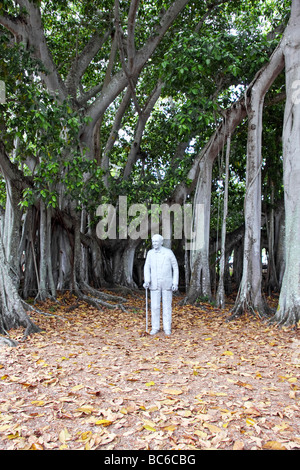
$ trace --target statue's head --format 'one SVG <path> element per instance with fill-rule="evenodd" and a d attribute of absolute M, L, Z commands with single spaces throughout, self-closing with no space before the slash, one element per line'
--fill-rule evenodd
<path fill-rule="evenodd" d="M 152 245 L 155 250 L 157 250 L 162 246 L 163 242 L 163 237 L 161 235 L 157 234 L 155 234 L 152 238 Z"/>

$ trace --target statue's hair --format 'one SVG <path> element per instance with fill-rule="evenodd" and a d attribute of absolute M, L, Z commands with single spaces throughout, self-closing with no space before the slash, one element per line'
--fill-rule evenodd
<path fill-rule="evenodd" d="M 160 234 L 155 234 L 154 236 L 153 234 L 152 241 L 154 238 L 158 238 L 162 243 L 164 239 L 163 238 Z"/>

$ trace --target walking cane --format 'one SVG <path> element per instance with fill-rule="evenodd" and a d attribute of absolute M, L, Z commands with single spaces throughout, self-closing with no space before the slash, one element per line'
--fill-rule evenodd
<path fill-rule="evenodd" d="M 148 334 L 148 289 L 146 286 L 146 331 Z"/>

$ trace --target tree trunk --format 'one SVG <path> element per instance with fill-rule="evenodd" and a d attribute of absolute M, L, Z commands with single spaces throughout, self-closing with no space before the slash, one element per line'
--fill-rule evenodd
<path fill-rule="evenodd" d="M 18 255 L 19 253 L 19 247 L 21 235 L 20 226 L 21 228 L 21 211 L 19 205 L 21 194 L 21 190 L 18 188 L 19 184 L 7 177 L 6 180 L 6 191 L 7 197 L 4 223 L 3 242 L 6 258 L 10 266 L 14 282 L 17 288 L 19 286 L 20 270 L 20 264 Z"/>
<path fill-rule="evenodd" d="M 261 291 L 262 278 L 261 257 L 261 168 L 262 162 L 261 147 L 263 106 L 265 95 L 275 79 L 282 70 L 284 65 L 282 52 L 279 46 L 275 51 L 266 67 L 259 72 L 251 90 L 250 102 L 248 106 L 248 130 L 247 153 L 246 184 L 245 207 L 245 234 L 243 268 L 243 274 L 239 290 L 232 313 L 232 319 L 248 310 L 252 312 L 258 311 L 260 315 L 268 314 L 268 309 Z"/>
<path fill-rule="evenodd" d="M 270 180 L 271 192 L 271 199 L 270 201 L 271 205 L 269 213 L 269 217 L 266 217 L 267 234 L 268 242 L 268 263 L 266 285 L 268 290 L 268 294 L 271 295 L 272 291 L 279 291 L 279 285 L 277 277 L 275 261 L 275 221 L 274 198 L 274 183 Z"/>
<path fill-rule="evenodd" d="M 242 277 L 243 269 L 243 264 L 244 242 L 244 236 L 239 240 L 238 240 L 234 248 L 233 257 L 233 280 L 236 288 L 240 285 Z"/>
<path fill-rule="evenodd" d="M 261 92 L 254 87 L 252 89 L 251 110 L 249 114 L 247 154 L 247 165 L 245 207 L 245 233 L 244 248 L 243 275 L 238 294 L 233 311 L 234 316 L 238 315 L 247 310 L 258 311 L 263 314 L 265 313 L 265 307 L 262 296 L 261 291 L 262 272 L 261 265 L 261 245 L 260 241 L 261 223 L 261 143 L 262 121 L 262 105 Z"/>
<path fill-rule="evenodd" d="M 225 265 L 225 258 L 226 252 L 225 254 L 226 238 L 226 224 L 228 205 L 228 194 L 229 166 L 230 144 L 231 139 L 228 135 L 227 141 L 226 155 L 225 172 L 224 202 L 223 217 L 222 225 L 221 246 L 220 268 L 218 290 L 217 289 L 216 303 L 217 307 L 224 308 L 225 306 L 225 289 L 224 285 Z"/>
<path fill-rule="evenodd" d="M 222 122 L 203 150 L 195 160 L 189 172 L 188 177 L 192 182 L 189 188 L 185 184 L 178 185 L 173 194 L 173 199 L 177 202 L 181 202 L 194 188 L 196 183 L 196 190 L 194 200 L 194 209 L 197 203 L 203 205 L 203 216 L 202 223 L 194 223 L 193 229 L 196 235 L 195 246 L 194 250 L 193 245 L 190 252 L 191 272 L 191 278 L 190 285 L 185 302 L 193 303 L 199 296 L 203 296 L 209 299 L 211 298 L 211 287 L 209 267 L 209 246 L 210 224 L 210 211 L 211 189 L 212 166 L 215 160 L 228 136 L 233 134 L 236 128 L 246 116 L 246 110 L 245 101 L 249 99 L 245 96 L 226 111 Z M 195 249 L 198 245 L 201 249 Z"/>
<path fill-rule="evenodd" d="M 2 237 L 0 234 L 0 314 L 1 312 L 0 321 L 0 333 L 6 335 L 9 330 L 21 326 L 25 328 L 24 336 L 27 337 L 29 334 L 40 331 L 40 330 L 30 319 L 26 312 L 22 301 L 10 274 L 10 267 L 6 259 L 3 244 Z"/>
<path fill-rule="evenodd" d="M 47 264 L 46 260 L 47 260 L 46 256 L 47 242 L 47 230 L 46 213 L 46 209 L 45 204 L 41 199 L 40 204 L 40 227 L 39 231 L 40 243 L 40 254 L 39 277 L 39 288 L 38 292 L 37 297 L 42 302 L 46 300 L 47 294 Z"/>
<path fill-rule="evenodd" d="M 204 157 L 200 164 L 200 171 L 198 183 L 194 200 L 194 211 L 193 230 L 195 237 L 191 244 L 190 260 L 191 266 L 191 278 L 189 288 L 187 293 L 186 302 L 190 303 L 194 303 L 199 296 L 211 300 L 211 288 L 209 264 L 209 239 L 211 192 L 212 166 L 213 160 Z"/>
<path fill-rule="evenodd" d="M 285 221 L 284 208 L 280 206 L 277 210 L 275 214 L 275 256 L 276 276 L 278 280 L 279 290 L 281 290 L 283 276 L 285 269 Z"/>
<path fill-rule="evenodd" d="M 293 0 L 290 21 L 284 36 L 284 49 L 286 76 L 286 102 L 283 131 L 283 167 L 285 214 L 285 268 L 280 295 L 278 309 L 273 321 L 287 325 L 297 324 L 300 319 L 300 260 L 299 256 L 300 236 L 300 141 L 299 137 L 300 121 L 300 97 L 299 93 L 300 79 L 300 2 Z"/>
<path fill-rule="evenodd" d="M 140 239 L 133 240 L 129 239 L 127 244 L 124 250 L 122 255 L 120 268 L 121 274 L 120 279 L 119 277 L 120 284 L 130 288 L 136 289 L 137 286 L 133 279 L 133 271 L 135 254 L 136 250 L 141 242 Z"/>

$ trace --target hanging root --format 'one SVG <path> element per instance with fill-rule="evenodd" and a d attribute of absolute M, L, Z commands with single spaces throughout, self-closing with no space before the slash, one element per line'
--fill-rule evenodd
<path fill-rule="evenodd" d="M 89 286 L 85 282 L 80 287 L 76 286 L 74 290 L 75 295 L 81 300 L 94 307 L 101 311 L 102 307 L 112 309 L 116 309 L 118 308 L 127 313 L 128 313 L 122 303 L 123 302 L 128 302 L 125 298 L 104 293 L 96 290 Z M 120 302 L 118 303 L 110 303 L 110 301 L 115 302 Z"/>
<path fill-rule="evenodd" d="M 264 318 L 269 317 L 270 313 L 270 309 L 264 300 L 260 306 L 255 307 L 249 296 L 247 296 L 239 300 L 236 304 L 231 311 L 231 315 L 226 321 L 228 322 L 236 319 L 243 315 L 243 314 L 248 313 L 255 317 L 258 315 L 260 319 Z"/>
<path fill-rule="evenodd" d="M 134 298 L 139 299 L 140 295 L 140 289 L 138 288 L 120 285 L 119 285 L 115 287 L 109 287 L 108 290 L 113 292 L 117 292 L 124 295 L 129 295 Z M 113 296 L 112 294 L 111 297 L 115 298 L 114 294 Z M 126 301 L 126 299 L 121 299 L 124 301 Z M 103 294 L 106 295 L 108 294 Z"/>
<path fill-rule="evenodd" d="M 240 317 L 247 312 L 251 313 L 254 317 L 255 316 L 255 312 L 252 306 L 246 301 L 248 300 L 243 300 L 238 303 L 238 305 L 234 306 L 235 307 L 231 310 L 231 314 L 229 317 L 226 321 L 227 322 L 229 322 L 235 320 Z"/>
<path fill-rule="evenodd" d="M 35 324 L 29 319 L 28 319 L 26 323 L 26 328 L 23 337 L 23 339 L 26 339 L 29 335 L 40 332 L 43 330 Z"/>
<path fill-rule="evenodd" d="M 296 307 L 292 307 L 287 309 L 282 312 L 281 313 L 279 309 L 276 313 L 269 321 L 268 323 L 274 325 L 278 327 L 294 327 L 296 330 L 300 321 L 300 316 L 299 309 Z"/>
<path fill-rule="evenodd" d="M 45 312 L 44 312 L 39 309 L 28 304 L 25 300 L 21 299 L 22 304 L 24 307 L 24 309 L 28 311 L 29 310 L 33 312 L 35 312 L 41 315 L 54 317 L 58 316 L 51 313 Z"/>
<path fill-rule="evenodd" d="M 18 342 L 9 338 L 4 337 L 0 337 L 0 346 L 4 346 L 15 347 L 18 345 Z"/>
<path fill-rule="evenodd" d="M 97 290 L 85 283 L 81 283 L 81 287 L 83 291 L 84 292 L 89 295 L 89 294 L 98 299 L 105 301 L 120 302 L 124 303 L 127 302 L 127 299 L 123 297 L 106 293 Z"/>

